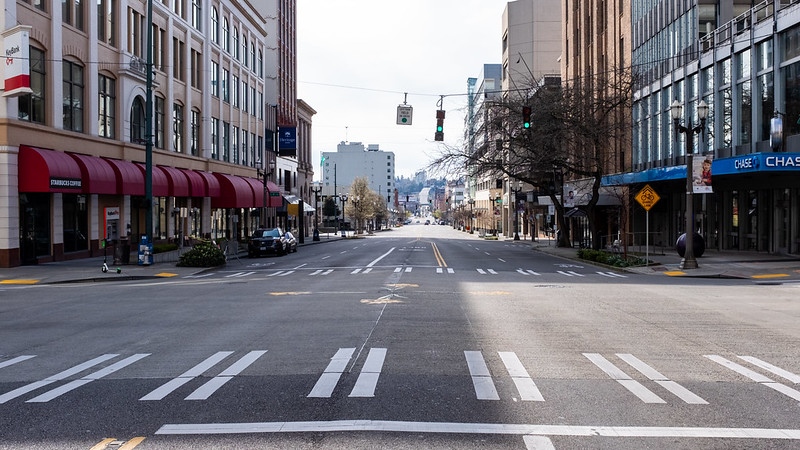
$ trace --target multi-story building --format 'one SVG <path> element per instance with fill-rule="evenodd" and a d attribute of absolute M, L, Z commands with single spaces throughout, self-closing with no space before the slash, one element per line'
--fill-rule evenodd
<path fill-rule="evenodd" d="M 339 203 L 341 194 L 349 194 L 350 186 L 356 178 L 367 177 L 369 189 L 381 195 L 387 209 L 392 209 L 396 162 L 394 152 L 381 150 L 378 144 L 370 144 L 366 147 L 360 142 L 343 142 L 338 143 L 336 152 L 322 152 L 322 196 L 333 198 Z"/>
<path fill-rule="evenodd" d="M 634 1 L 632 12 L 632 61 L 640 69 L 642 81 L 634 95 L 632 171 L 605 180 L 606 184 L 624 184 L 636 191 L 648 183 L 661 198 L 650 211 L 650 230 L 645 230 L 644 210 L 634 209 L 634 227 L 639 234 L 650 233 L 650 241 L 671 247 L 685 228 L 687 209 L 694 230 L 703 236 L 706 247 L 722 250 L 745 250 L 796 254 L 800 252 L 800 97 L 800 3 L 768 0 L 755 4 L 749 1 L 729 0 L 702 2 L 693 0 L 683 8 L 657 1 Z M 707 161 L 713 177 L 694 181 L 692 204 L 687 205 L 687 152 L 691 152 L 697 165 Z M 701 100 L 709 106 L 709 113 L 704 129 L 676 134 L 671 107 L 676 102 L 683 106 L 678 120 L 689 129 L 699 125 L 697 110 Z"/>
<path fill-rule="evenodd" d="M 0 267 L 100 255 L 104 239 L 125 241 L 134 246 L 141 236 L 182 242 L 185 236 L 244 239 L 255 226 L 274 223 L 285 190 L 275 184 L 276 123 L 283 129 L 297 125 L 293 35 L 295 31 L 294 0 L 283 0 L 276 11 L 255 7 L 251 1 L 194 1 L 152 2 L 152 28 L 147 22 L 147 1 L 116 2 L 101 0 L 96 6 L 72 1 L 66 3 L 9 1 L 1 14 L 4 45 L 25 42 L 20 53 L 30 57 L 30 89 L 0 99 L 0 172 Z M 146 141 L 152 142 L 152 205 L 145 202 Z M 150 90 L 146 82 L 148 51 L 152 49 L 154 81 Z M 146 129 L 146 100 L 150 92 L 153 99 L 152 129 Z M 279 45 L 270 45 L 268 28 L 279 30 Z M 146 208 L 152 208 L 153 230 L 145 230 Z"/>

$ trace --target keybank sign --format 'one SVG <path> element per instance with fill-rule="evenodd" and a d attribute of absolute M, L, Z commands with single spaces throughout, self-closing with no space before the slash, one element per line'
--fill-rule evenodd
<path fill-rule="evenodd" d="M 748 172 L 771 172 L 800 171 L 800 153 L 756 153 L 754 154 L 721 159 L 714 159 L 712 167 L 712 171 L 714 175 L 730 175 Z"/>

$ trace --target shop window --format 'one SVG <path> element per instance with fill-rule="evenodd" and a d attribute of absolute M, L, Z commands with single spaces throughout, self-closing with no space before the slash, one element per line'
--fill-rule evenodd
<path fill-rule="evenodd" d="M 79 194 L 63 194 L 62 198 L 63 210 L 63 227 L 64 253 L 74 252 L 88 249 L 88 216 L 86 203 L 87 199 L 85 195 Z"/>
<path fill-rule="evenodd" d="M 50 223 L 50 195 L 42 193 L 21 193 L 19 197 L 20 201 L 20 255 L 23 264 L 36 263 L 36 257 L 43 256 L 49 256 L 51 252 Z"/>

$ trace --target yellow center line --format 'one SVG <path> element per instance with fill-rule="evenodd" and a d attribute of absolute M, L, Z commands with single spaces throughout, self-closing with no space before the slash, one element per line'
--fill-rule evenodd
<path fill-rule="evenodd" d="M 146 437 L 135 437 L 126 442 L 124 445 L 120 446 L 118 450 L 131 450 L 137 446 L 146 439 L 144 438 Z"/>
<path fill-rule="evenodd" d="M 435 243 L 431 243 L 435 257 L 439 266 L 442 267 L 447 267 L 447 265 L 444 259 Z"/>
<path fill-rule="evenodd" d="M 753 275 L 752 278 L 757 279 L 778 278 L 782 277 L 786 277 L 790 276 L 787 274 L 779 273 L 775 273 L 773 274 L 767 274 Z"/>

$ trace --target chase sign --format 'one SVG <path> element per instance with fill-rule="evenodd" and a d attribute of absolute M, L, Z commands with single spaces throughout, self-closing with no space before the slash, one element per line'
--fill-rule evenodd
<path fill-rule="evenodd" d="M 756 153 L 752 154 L 722 159 L 715 159 L 713 165 L 713 171 L 714 175 L 730 175 L 753 172 L 792 172 L 796 171 L 800 172 L 800 153 Z"/>

